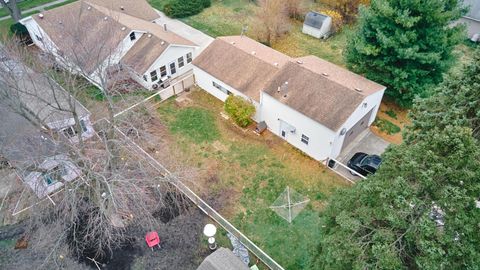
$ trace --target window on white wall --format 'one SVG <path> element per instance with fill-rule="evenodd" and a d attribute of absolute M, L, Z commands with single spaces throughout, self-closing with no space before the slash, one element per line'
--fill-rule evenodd
<path fill-rule="evenodd" d="M 192 61 L 192 53 L 188 53 L 186 56 L 187 60 L 187 63 L 191 63 Z"/>
<path fill-rule="evenodd" d="M 309 137 L 303 134 L 302 135 L 301 141 L 305 144 L 308 145 L 309 141 Z"/>
<path fill-rule="evenodd" d="M 160 66 L 160 75 L 162 78 L 166 76 L 167 75 L 167 71 L 166 66 L 162 66 L 161 68 Z"/>
<path fill-rule="evenodd" d="M 133 41 L 137 38 L 136 37 L 135 32 L 131 32 L 133 33 L 130 33 L 130 40 Z"/>
<path fill-rule="evenodd" d="M 158 80 L 157 71 L 155 70 L 150 73 L 152 83 L 153 82 L 154 82 Z"/>
<path fill-rule="evenodd" d="M 176 66 L 174 61 L 173 63 L 172 63 L 169 65 L 170 69 L 171 76 L 172 75 L 176 73 Z"/>
<path fill-rule="evenodd" d="M 183 56 L 179 58 L 178 59 L 178 67 L 181 68 L 184 66 L 184 60 Z"/>
<path fill-rule="evenodd" d="M 35 36 L 38 41 L 42 41 L 42 38 L 40 36 L 36 35 Z"/>
<path fill-rule="evenodd" d="M 228 95 L 232 94 L 231 92 L 224 87 L 219 84 L 215 82 L 212 82 L 213 86 L 218 89 L 222 91 L 223 92 Z"/>

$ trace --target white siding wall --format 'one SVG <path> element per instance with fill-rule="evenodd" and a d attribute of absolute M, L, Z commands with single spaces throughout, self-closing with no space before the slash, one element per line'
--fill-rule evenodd
<path fill-rule="evenodd" d="M 57 48 L 48 36 L 31 17 L 23 18 L 20 22 L 25 25 L 32 39 L 32 40 L 35 44 L 37 46 L 43 50 L 48 51 L 57 51 L 53 48 Z"/>
<path fill-rule="evenodd" d="M 381 103 L 385 89 L 383 91 L 379 91 L 369 96 L 367 96 L 364 100 L 338 131 L 335 137 L 334 143 L 330 157 L 335 158 L 340 154 L 345 136 L 339 134 L 344 127 L 347 131 L 352 127 L 364 116 L 373 108 L 374 109 L 368 123 L 369 127 L 373 123 L 375 119 Z M 363 103 L 367 103 L 367 107 L 363 107 Z"/>
<path fill-rule="evenodd" d="M 187 60 L 186 55 L 191 52 L 193 58 L 195 47 L 182 46 L 170 45 L 162 54 L 152 65 L 147 71 L 144 75 L 148 76 L 147 77 L 147 82 L 144 81 L 143 78 L 138 78 L 138 76 L 136 80 L 148 89 L 151 89 L 151 87 L 154 82 L 151 81 L 150 73 L 156 69 L 158 78 L 160 78 L 160 67 L 166 66 L 167 72 L 167 76 L 171 76 L 172 79 L 184 74 L 188 71 L 192 69 L 192 63 L 187 64 Z M 178 60 L 180 57 L 184 57 L 184 66 L 180 69 L 178 65 Z M 175 63 L 176 71 L 174 75 L 171 74 L 170 65 L 173 61 Z M 137 80 L 141 79 L 141 81 Z"/>
<path fill-rule="evenodd" d="M 256 110 L 256 114 L 252 118 L 256 121 L 258 121 L 260 112 L 260 107 L 259 103 L 245 95 L 239 91 L 225 83 L 217 79 L 199 68 L 194 66 L 194 71 L 196 83 L 198 86 L 222 101 L 225 101 L 228 95 L 217 88 L 213 86 L 213 82 L 218 84 L 225 88 L 229 91 L 234 95 L 243 97 L 244 99 L 248 100 L 255 106 Z"/>
<path fill-rule="evenodd" d="M 273 133 L 281 137 L 280 128 L 281 119 L 296 128 L 296 132 L 294 133 L 287 132 L 286 141 L 318 161 L 322 161 L 329 157 L 332 149 L 333 142 L 335 137 L 335 133 L 326 127 L 293 109 L 283 104 L 263 91 L 261 94 L 261 106 L 260 119 L 266 122 L 269 130 Z M 310 138 L 308 145 L 304 144 L 301 140 L 303 134 Z"/>
<path fill-rule="evenodd" d="M 331 18 L 327 18 L 325 22 L 322 25 L 321 29 L 315 28 L 305 24 L 303 25 L 302 32 L 306 34 L 310 35 L 317 38 L 327 38 L 331 30 L 332 25 L 332 21 Z"/>

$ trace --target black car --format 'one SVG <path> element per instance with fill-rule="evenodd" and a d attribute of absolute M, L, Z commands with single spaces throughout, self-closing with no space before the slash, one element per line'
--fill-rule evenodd
<path fill-rule="evenodd" d="M 381 157 L 377 155 L 369 155 L 365 153 L 360 152 L 356 152 L 353 157 L 348 161 L 347 166 L 357 172 L 363 176 L 366 176 L 370 174 L 374 174 L 378 169 L 382 161 Z M 351 174 L 356 175 L 358 175 L 357 174 L 351 171 L 350 172 Z"/>

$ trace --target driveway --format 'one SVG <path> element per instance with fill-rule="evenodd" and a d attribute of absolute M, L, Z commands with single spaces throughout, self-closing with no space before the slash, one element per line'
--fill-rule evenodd
<path fill-rule="evenodd" d="M 337 159 L 340 162 L 345 165 L 346 165 L 348 161 L 355 153 L 359 152 L 363 152 L 369 154 L 375 154 L 379 155 L 383 154 L 390 143 L 377 136 L 368 129 L 364 131 L 352 142 L 350 144 L 346 149 L 344 149 Z M 339 165 L 338 165 L 333 169 L 345 177 L 353 181 L 357 181 L 361 179 L 361 178 L 357 176 L 353 176 L 347 169 Z"/>
<path fill-rule="evenodd" d="M 166 24 L 168 30 L 173 32 L 178 35 L 191 41 L 195 43 L 201 47 L 194 53 L 197 55 L 201 53 L 210 43 L 214 41 L 214 38 L 213 38 L 198 30 L 190 26 L 179 20 L 170 18 L 166 16 L 163 12 L 156 10 L 160 17 L 154 22 L 162 26 Z"/>

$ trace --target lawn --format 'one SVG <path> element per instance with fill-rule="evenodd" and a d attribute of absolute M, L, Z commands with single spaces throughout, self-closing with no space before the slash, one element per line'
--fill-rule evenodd
<path fill-rule="evenodd" d="M 24 0 L 17 4 L 21 11 L 27 10 L 44 4 L 45 4 L 55 1 L 53 0 Z M 0 8 L 0 17 L 10 16 L 7 10 L 5 8 L 1 7 Z"/>
<path fill-rule="evenodd" d="M 226 120 L 219 115 L 222 110 L 222 103 L 213 97 L 200 90 L 195 90 L 187 97 L 192 101 L 185 105 L 180 106 L 172 99 L 160 105 L 157 111 L 161 121 L 166 124 L 169 135 L 162 137 L 171 139 L 171 147 L 183 162 L 197 168 L 201 175 L 194 182 L 192 188 L 214 204 L 218 210 L 245 234 L 271 256 L 287 269 L 304 269 L 311 258 L 311 251 L 315 249 L 320 239 L 321 213 L 327 199 L 335 188 L 348 186 L 343 180 L 319 163 L 311 159 L 270 133 L 260 136 L 255 135 L 251 129 L 245 130 L 235 126 L 231 120 Z M 308 197 L 310 202 L 291 224 L 281 218 L 269 208 L 287 186 Z"/>

